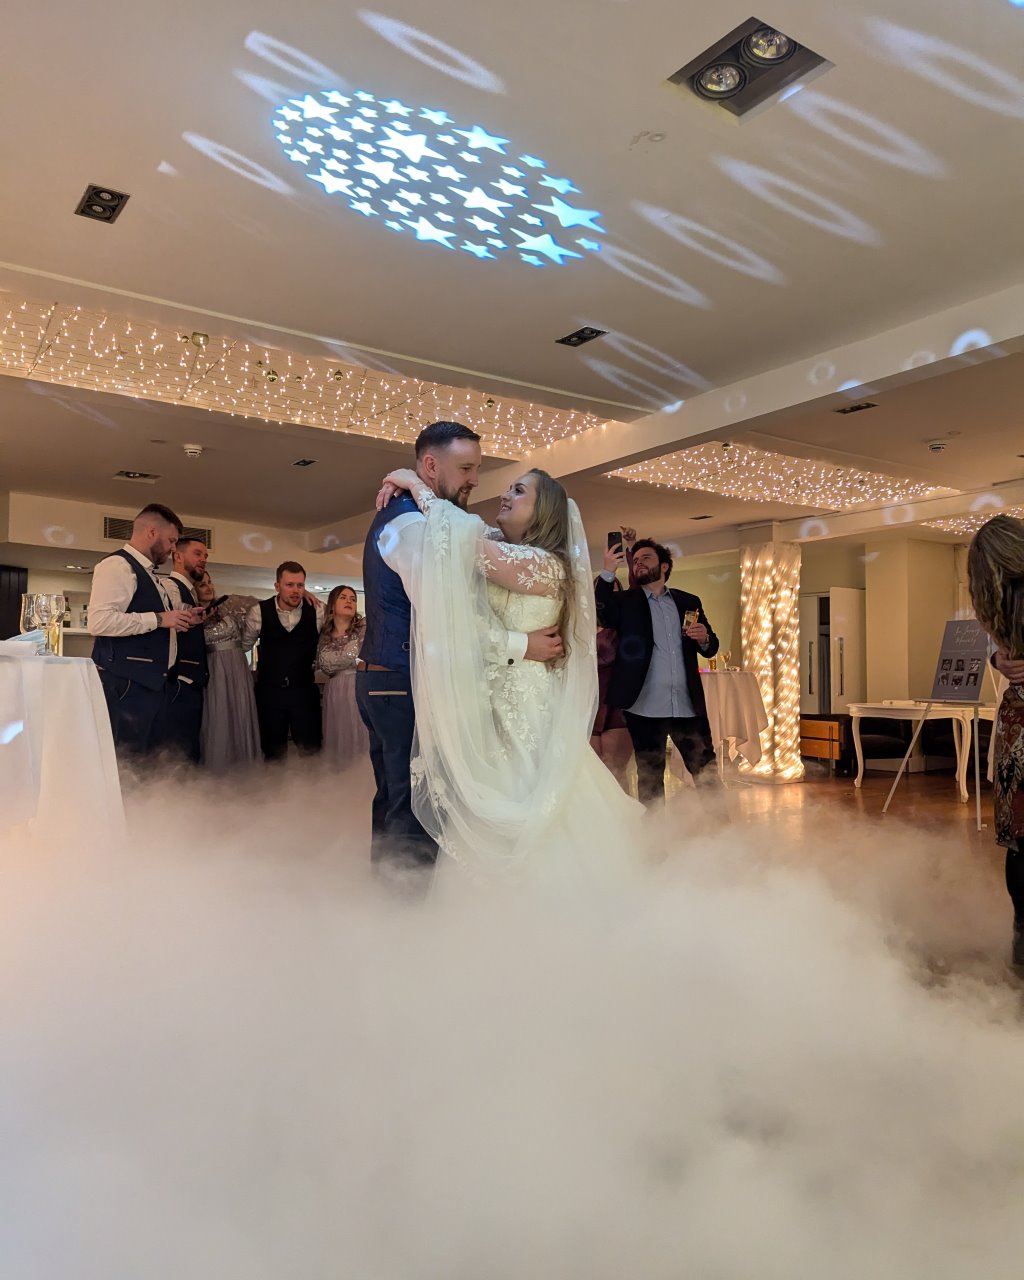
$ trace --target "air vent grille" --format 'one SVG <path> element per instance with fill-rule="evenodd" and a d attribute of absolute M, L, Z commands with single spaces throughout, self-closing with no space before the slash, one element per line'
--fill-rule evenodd
<path fill-rule="evenodd" d="M 105 540 L 123 543 L 130 540 L 132 533 L 133 520 L 110 516 L 103 516 L 103 536 Z M 195 538 L 202 540 L 209 550 L 213 551 L 212 529 L 208 528 L 185 526 L 182 537 Z"/>
<path fill-rule="evenodd" d="M 839 414 L 846 415 L 868 410 L 878 406 L 875 402 L 864 401 L 850 405 L 837 407 L 834 411 Z"/>

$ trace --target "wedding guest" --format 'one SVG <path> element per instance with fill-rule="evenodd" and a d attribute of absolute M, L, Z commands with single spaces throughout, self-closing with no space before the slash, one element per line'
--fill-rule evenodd
<path fill-rule="evenodd" d="M 670 737 L 695 781 L 714 780 L 715 774 L 706 770 L 716 759 L 698 667 L 698 653 L 709 658 L 718 652 L 719 642 L 709 624 L 698 596 L 666 587 L 674 561 L 666 548 L 650 539 L 642 539 L 633 546 L 632 570 L 637 586 L 625 592 L 615 591 L 615 571 L 626 562 L 623 550 L 609 549 L 605 555 L 605 567 L 595 587 L 598 621 L 617 632 L 618 648 L 608 687 L 608 705 L 623 709 L 636 756 L 639 800 L 651 807 L 663 798 L 667 745 Z"/>
<path fill-rule="evenodd" d="M 357 708 L 355 673 L 365 631 L 365 621 L 358 613 L 356 592 L 351 586 L 335 587 L 329 596 L 324 626 L 319 639 L 314 669 L 328 677 L 323 693 L 322 707 L 324 751 L 331 763 L 340 770 L 369 757 L 369 736 Z"/>
<path fill-rule="evenodd" d="M 994 810 L 996 842 L 1006 850 L 1005 867 L 1006 884 L 1014 912 L 1011 954 L 1012 965 L 1024 969 L 1024 521 L 1000 514 L 984 524 L 973 539 L 968 552 L 968 573 L 972 601 L 978 621 L 997 646 L 997 669 L 1010 680 L 1000 702 L 995 725 L 994 774 Z"/>
<path fill-rule="evenodd" d="M 177 637 L 202 618 L 200 611 L 174 606 L 166 586 L 157 578 L 154 570 L 170 556 L 184 527 L 176 514 L 165 505 L 154 503 L 145 507 L 133 521 L 131 538 L 121 549 L 99 562 L 94 571 L 88 611 L 88 630 L 95 638 L 93 653 L 107 704 L 115 746 L 121 754 L 147 755 L 159 750 L 166 742 L 167 710 L 178 679 L 169 679 L 177 659 Z"/>
<path fill-rule="evenodd" d="M 254 764 L 260 755 L 259 729 L 252 674 L 243 649 L 243 634 L 246 614 L 257 602 L 252 597 L 231 595 L 208 614 L 204 629 L 209 676 L 206 692 L 201 734 L 201 752 L 204 769 L 214 774 L 221 774 Z M 208 608 L 216 598 L 215 588 L 207 572 L 197 589 L 200 604 Z"/>
<path fill-rule="evenodd" d="M 617 653 L 617 636 L 613 629 L 599 626 L 597 633 L 598 694 L 599 702 L 591 737 L 591 746 L 625 791 L 629 790 L 627 771 L 633 755 L 633 747 L 623 712 L 620 708 L 609 706 L 607 700 L 608 688 Z M 629 569 L 631 587 L 635 585 L 633 578 L 631 554 L 636 538 L 636 530 L 622 526 L 625 561 Z M 618 591 L 623 588 L 616 577 L 613 588 Z"/>
<path fill-rule="evenodd" d="M 197 624 L 178 638 L 177 657 L 173 670 L 172 693 L 168 708 L 167 745 L 193 763 L 199 764 L 204 698 L 208 675 L 206 648 L 203 627 Z M 179 537 L 172 555 L 173 570 L 167 580 L 168 589 L 175 594 L 182 607 L 193 609 L 199 605 L 197 590 L 205 575 L 209 549 L 198 536 Z"/>
<path fill-rule="evenodd" d="M 276 595 L 256 604 L 246 616 L 242 647 L 249 651 L 258 641 L 256 699 L 263 755 L 268 760 L 284 759 L 290 738 L 301 754 L 314 754 L 321 749 L 322 727 L 319 691 L 315 685 L 313 665 L 325 612 L 323 604 L 305 592 L 306 573 L 301 564 L 287 560 L 278 566 L 275 583 Z"/>

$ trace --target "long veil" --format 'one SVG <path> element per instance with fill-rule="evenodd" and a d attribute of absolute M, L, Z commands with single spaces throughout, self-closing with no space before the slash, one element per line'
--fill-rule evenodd
<path fill-rule="evenodd" d="M 413 808 L 418 819 L 442 849 L 482 877 L 516 873 L 543 828 L 555 819 L 588 747 L 597 706 L 596 621 L 589 554 L 578 506 L 569 501 L 573 617 L 567 659 L 547 671 L 545 721 L 550 731 L 533 741 L 523 741 L 503 707 L 505 669 L 495 657 L 503 651 L 503 628 L 489 604 L 486 582 L 477 561 L 486 531 L 481 519 L 441 500 L 428 507 L 419 604 L 412 617 L 412 672 L 417 726 L 412 758 Z"/>

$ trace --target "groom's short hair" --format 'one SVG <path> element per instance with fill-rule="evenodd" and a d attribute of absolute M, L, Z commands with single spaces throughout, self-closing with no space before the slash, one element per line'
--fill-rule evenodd
<path fill-rule="evenodd" d="M 425 453 L 446 448 L 457 440 L 466 440 L 476 443 L 480 442 L 481 436 L 461 423 L 446 421 L 438 421 L 427 426 L 420 432 L 415 445 L 416 459 L 421 458 Z"/>

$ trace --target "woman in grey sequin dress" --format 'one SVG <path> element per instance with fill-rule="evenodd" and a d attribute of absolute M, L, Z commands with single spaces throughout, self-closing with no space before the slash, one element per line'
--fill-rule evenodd
<path fill-rule="evenodd" d="M 369 757 L 369 738 L 356 704 L 355 681 L 356 666 L 365 631 L 365 622 L 358 614 L 356 593 L 350 586 L 339 586 L 332 591 L 328 601 L 324 626 L 319 640 L 314 669 L 328 677 L 323 689 L 323 754 L 335 767 L 343 769 Z"/>
<path fill-rule="evenodd" d="M 245 614 L 256 601 L 253 597 L 231 596 L 210 617 L 204 627 L 209 669 L 209 680 L 205 694 L 201 739 L 201 756 L 203 767 L 211 773 L 219 774 L 251 765 L 261 758 L 259 731 L 252 676 L 242 645 L 242 637 Z M 202 605 L 216 598 L 208 573 L 196 592 Z"/>

